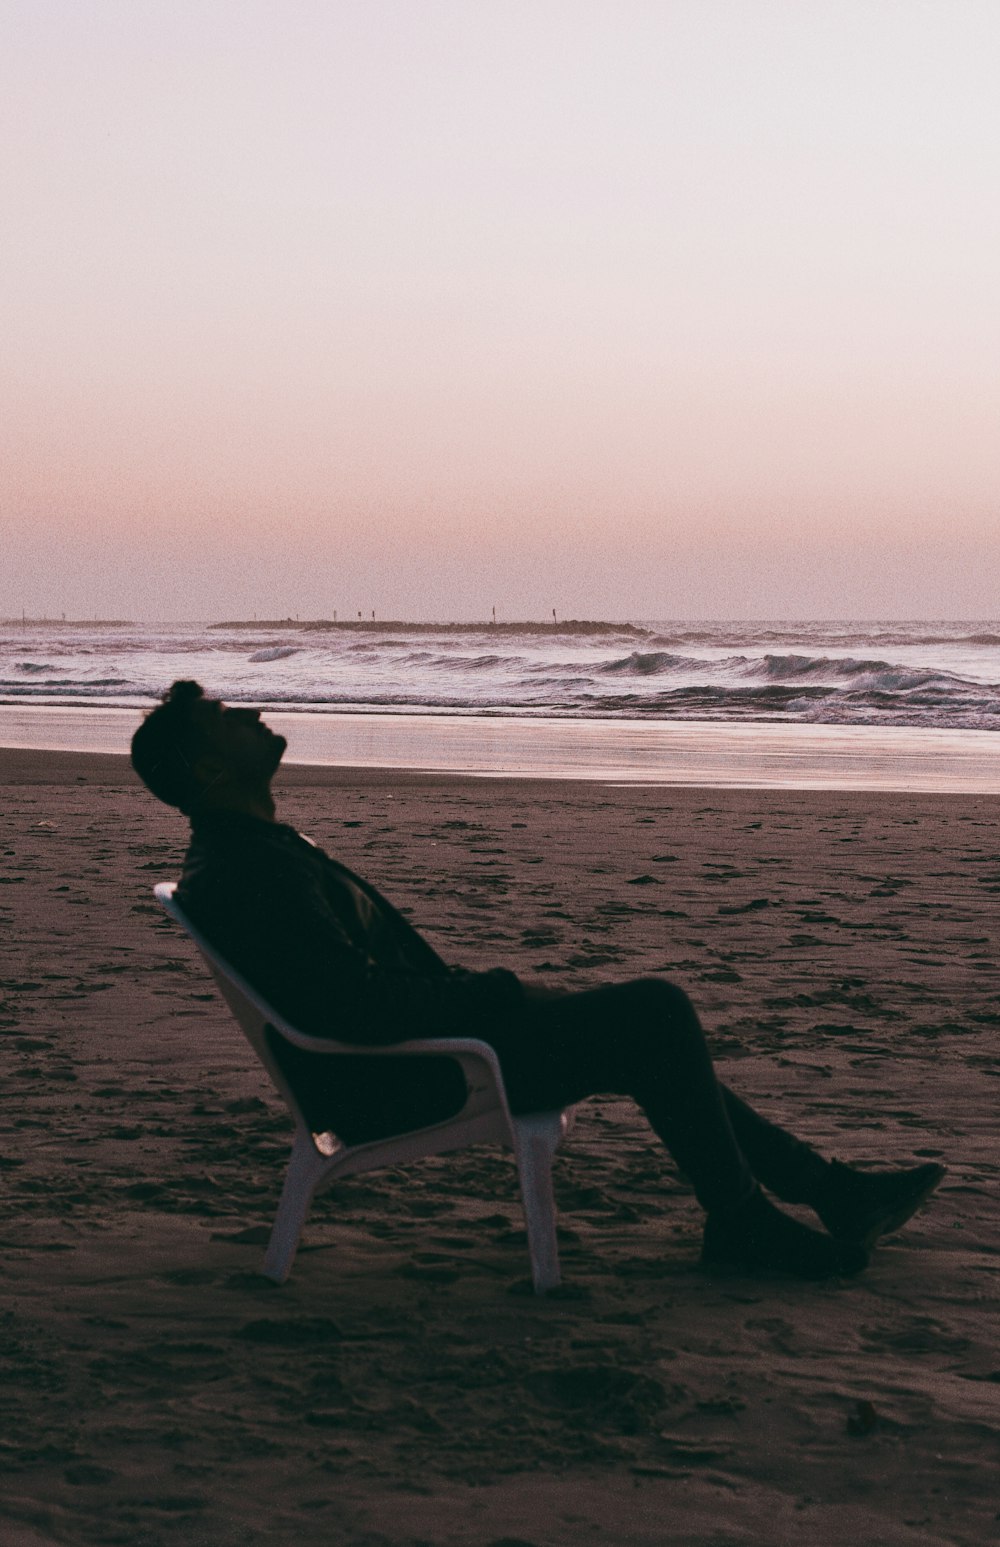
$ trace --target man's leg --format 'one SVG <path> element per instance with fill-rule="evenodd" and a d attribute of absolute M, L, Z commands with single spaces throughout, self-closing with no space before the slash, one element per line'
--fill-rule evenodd
<path fill-rule="evenodd" d="M 755 1177 L 779 1198 L 788 1203 L 812 1203 L 828 1172 L 829 1165 L 816 1150 L 783 1128 L 765 1118 L 745 1101 L 720 1082 L 727 1113 L 735 1135 Z"/>
<path fill-rule="evenodd" d="M 734 1135 L 697 1016 L 685 993 L 666 981 L 648 979 L 567 995 L 532 1006 L 524 1022 L 487 1037 L 498 1051 L 512 1109 L 516 1112 L 571 1104 L 590 1095 L 613 1092 L 631 1096 L 641 1105 L 651 1124 L 690 1181 L 705 1211 L 738 1205 L 754 1191 L 754 1178 Z"/>
<path fill-rule="evenodd" d="M 845 1248 L 780 1213 L 761 1195 L 731 1122 L 725 1095 L 717 1081 L 697 1016 L 684 991 L 660 979 L 644 979 L 529 1004 L 519 1018 L 484 1033 L 498 1053 L 513 1111 L 519 1112 L 564 1106 L 598 1093 L 619 1093 L 634 1098 L 689 1180 L 708 1215 L 704 1253 L 707 1259 L 755 1269 L 775 1268 L 809 1277 L 859 1270 L 867 1259 L 862 1251 Z"/>
<path fill-rule="evenodd" d="M 945 1166 L 929 1161 L 917 1166 L 883 1172 L 858 1171 L 835 1160 L 827 1162 L 818 1152 L 776 1124 L 770 1122 L 725 1086 L 721 1086 L 728 1116 L 735 1135 L 755 1177 L 783 1202 L 809 1204 L 833 1236 L 871 1247 L 879 1237 L 899 1228 L 916 1212 L 945 1177 Z"/>

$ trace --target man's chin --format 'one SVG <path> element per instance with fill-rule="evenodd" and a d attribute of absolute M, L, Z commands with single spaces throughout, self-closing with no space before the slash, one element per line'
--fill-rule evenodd
<path fill-rule="evenodd" d="M 287 742 L 286 738 L 276 733 L 272 733 L 271 760 L 271 773 L 277 770 L 287 746 Z"/>

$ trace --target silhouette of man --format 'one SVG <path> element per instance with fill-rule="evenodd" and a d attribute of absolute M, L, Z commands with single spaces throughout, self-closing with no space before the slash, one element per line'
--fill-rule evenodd
<path fill-rule="evenodd" d="M 568 993 L 534 990 L 504 968 L 476 972 L 448 965 L 378 891 L 276 817 L 270 783 L 287 744 L 251 710 L 206 697 L 197 682 L 177 681 L 132 738 L 132 765 L 154 795 L 191 817 L 191 837 L 177 898 L 208 939 L 289 1021 L 307 1032 L 359 1044 L 384 1045 L 423 1035 L 480 1037 L 496 1049 L 513 1112 L 561 1108 L 600 1093 L 633 1097 L 689 1182 L 705 1211 L 702 1263 L 752 1272 L 781 1272 L 814 1279 L 863 1270 L 875 1239 L 904 1223 L 939 1184 L 945 1168 L 933 1163 L 882 1173 L 860 1172 L 820 1153 L 766 1119 L 717 1080 L 698 1018 L 685 992 L 655 977 Z M 440 1120 L 461 1108 L 465 1086 L 458 1064 L 445 1057 L 404 1058 L 352 1056 L 335 1060 L 336 1083 L 327 1083 L 331 1062 L 274 1038 L 274 1050 L 315 1131 L 332 1130 L 351 1143 Z M 825 1229 L 814 1230 L 776 1207 L 762 1187 L 784 1202 L 810 1206 Z"/>

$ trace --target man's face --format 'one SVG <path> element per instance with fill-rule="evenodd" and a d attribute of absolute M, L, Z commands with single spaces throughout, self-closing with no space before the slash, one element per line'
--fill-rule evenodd
<path fill-rule="evenodd" d="M 286 739 L 273 731 L 260 720 L 260 710 L 226 705 L 218 700 L 204 699 L 198 707 L 203 750 L 199 760 L 206 764 L 211 781 L 213 764 L 216 778 L 220 776 L 228 783 L 250 787 L 269 780 L 277 768 L 287 744 Z"/>

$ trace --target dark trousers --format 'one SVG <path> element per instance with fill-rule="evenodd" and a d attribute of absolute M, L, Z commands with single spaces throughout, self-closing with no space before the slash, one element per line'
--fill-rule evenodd
<path fill-rule="evenodd" d="M 468 1028 L 467 1034 L 488 1041 L 498 1053 L 512 1110 L 516 1113 L 562 1108 L 595 1095 L 626 1095 L 637 1102 L 707 1210 L 728 1208 L 747 1197 L 756 1179 L 785 1202 L 812 1202 L 826 1165 L 813 1149 L 761 1116 L 717 1080 L 697 1015 L 685 992 L 667 981 L 650 978 L 534 1001 L 529 999 L 513 1016 Z M 361 1143 L 450 1118 L 464 1106 L 467 1090 L 459 1065 L 445 1056 L 397 1058 L 347 1055 L 333 1059 L 305 1052 L 272 1035 L 271 1049 L 298 1097 L 311 1129 L 331 1129 L 348 1143 Z"/>
<path fill-rule="evenodd" d="M 515 1113 L 564 1107 L 596 1094 L 621 1094 L 635 1099 L 707 1210 L 728 1208 L 748 1197 L 756 1178 L 786 1202 L 810 1202 L 826 1164 L 809 1146 L 761 1116 L 717 1080 L 697 1015 L 685 992 L 667 981 L 649 978 L 527 1003 L 518 1017 L 479 1033 L 498 1053 L 511 1107 Z"/>

